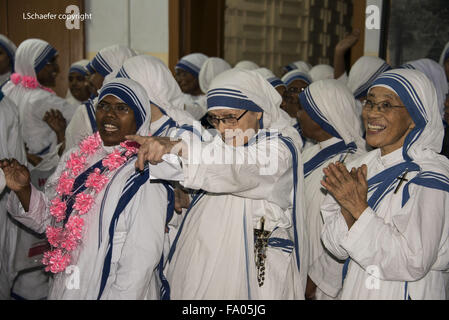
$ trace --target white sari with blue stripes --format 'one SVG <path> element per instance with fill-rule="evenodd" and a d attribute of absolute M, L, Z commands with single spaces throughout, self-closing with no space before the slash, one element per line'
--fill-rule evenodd
<path fill-rule="evenodd" d="M 437 154 L 441 149 L 444 132 L 439 111 L 435 89 L 423 73 L 413 70 L 393 70 L 383 74 L 374 82 L 374 86 L 383 86 L 397 93 L 406 107 L 415 124 L 415 128 L 406 137 L 403 147 L 382 157 L 380 150 L 375 150 L 349 164 L 347 168 L 358 167 L 365 163 L 368 168 L 368 207 L 349 231 L 339 206 L 331 196 L 327 196 L 321 208 L 324 221 L 322 240 L 327 249 L 337 258 L 346 261 L 343 274 L 334 279 L 336 283 L 343 281 L 342 299 L 411 299 L 415 300 L 430 299 L 447 299 L 449 279 L 449 162 L 445 157 Z M 400 183 L 404 175 L 407 180 Z"/>

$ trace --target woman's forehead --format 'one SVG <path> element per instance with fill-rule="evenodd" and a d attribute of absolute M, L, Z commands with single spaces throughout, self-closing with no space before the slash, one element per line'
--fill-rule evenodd
<path fill-rule="evenodd" d="M 238 109 L 218 109 L 214 110 L 208 111 L 209 115 L 216 116 L 233 116 L 241 113 L 242 110 Z"/>
<path fill-rule="evenodd" d="M 121 103 L 126 104 L 126 103 L 122 101 L 122 100 L 115 96 L 110 94 L 109 94 L 105 96 L 100 100 L 102 101 L 110 103 Z"/>
<path fill-rule="evenodd" d="M 388 99 L 400 99 L 400 97 L 393 91 L 387 88 L 378 86 L 378 87 L 371 88 L 371 89 L 368 94 L 368 97 L 387 98 Z"/>

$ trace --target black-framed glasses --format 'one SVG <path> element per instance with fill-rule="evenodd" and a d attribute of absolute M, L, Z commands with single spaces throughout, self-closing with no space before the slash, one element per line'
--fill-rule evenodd
<path fill-rule="evenodd" d="M 128 105 L 124 104 L 116 104 L 116 105 L 105 103 L 107 102 L 99 102 L 96 108 L 97 111 L 104 112 L 108 112 L 112 110 L 113 111 L 117 114 L 124 115 L 128 114 L 130 111 L 130 109 Z"/>
<path fill-rule="evenodd" d="M 216 117 L 208 115 L 207 118 L 207 120 L 212 126 L 217 127 L 221 121 L 224 125 L 229 126 L 237 126 L 238 122 L 245 114 L 249 112 L 249 110 L 246 110 L 243 114 L 238 117 L 238 118 L 233 116 L 221 118 Z"/>
<path fill-rule="evenodd" d="M 377 103 L 375 103 L 370 100 L 364 100 L 362 104 L 362 107 L 371 111 L 373 110 L 376 105 L 377 107 L 377 111 L 383 113 L 389 112 L 395 108 L 405 108 L 405 106 L 397 106 L 391 105 L 391 103 L 385 100 Z"/>

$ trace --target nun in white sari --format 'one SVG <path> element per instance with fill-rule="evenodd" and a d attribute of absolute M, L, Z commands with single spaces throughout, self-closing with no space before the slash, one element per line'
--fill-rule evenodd
<path fill-rule="evenodd" d="M 32 176 L 38 177 L 45 181 L 57 165 L 58 161 L 58 143 L 57 136 L 43 119 L 46 112 L 51 109 L 59 110 L 62 114 L 68 123 L 76 110 L 76 106 L 59 97 L 50 89 L 43 86 L 39 83 L 37 78 L 40 71 L 57 55 L 57 51 L 48 43 L 39 39 L 28 39 L 21 43 L 17 50 L 15 58 L 15 73 L 11 76 L 11 80 L 6 83 L 2 89 L 4 94 L 14 102 L 19 109 L 19 117 L 21 125 L 21 134 L 30 154 L 41 157 L 42 161 L 32 170 L 37 174 Z"/>
<path fill-rule="evenodd" d="M 88 140 L 83 141 L 83 148 L 77 147 L 63 155 L 55 173 L 49 180 L 44 194 L 32 187 L 28 211 L 24 209 L 15 192 L 8 198 L 8 207 L 14 218 L 40 233 L 46 230 L 50 240 L 49 226 L 60 226 L 61 222 L 52 215 L 49 208 L 53 203 L 52 199 L 58 196 L 61 185 L 58 180 L 71 166 L 74 179 L 73 190 L 62 212 L 62 217 L 65 225 L 80 219 L 81 211 L 84 206 L 77 206 L 74 197 L 87 189 L 92 191 L 94 187 L 88 183 L 94 173 L 104 173 L 103 177 L 109 178 L 101 188 L 93 194 L 93 201 L 90 210 L 82 216 L 84 220 L 81 236 L 73 251 L 62 252 L 63 257 L 70 260 L 66 263 L 57 260 L 58 255 L 44 262 L 50 271 L 55 273 L 50 288 L 49 299 L 136 299 L 157 298 L 150 295 L 149 288 L 153 272 L 161 258 L 164 235 L 164 227 L 167 211 L 167 191 L 160 183 L 146 183 L 154 173 L 148 166 L 142 171 L 136 171 L 134 164 L 136 158 L 129 155 L 124 163 L 110 167 L 111 154 L 118 151 L 122 157 L 126 150 L 123 145 L 118 145 L 125 135 L 137 133 L 147 136 L 151 115 L 149 99 L 141 85 L 131 79 L 115 79 L 103 86 L 100 92 L 97 113 L 100 133 L 90 137 L 90 143 L 95 139 L 97 147 L 87 144 Z M 86 157 L 86 164 L 76 173 L 69 163 L 84 147 L 92 151 Z"/>
<path fill-rule="evenodd" d="M 76 105 L 80 105 L 89 98 L 89 92 L 86 85 L 88 73 L 88 71 L 86 67 L 89 61 L 84 59 L 76 62 L 71 65 L 69 71 L 69 87 L 66 96 L 66 100 L 70 103 Z M 87 96 L 85 99 L 81 98 L 83 95 Z M 72 87 L 73 85 L 73 90 L 77 91 L 72 92 Z"/>
<path fill-rule="evenodd" d="M 16 46 L 11 40 L 4 36 L 5 35 L 0 34 L 0 46 L 1 54 L 5 54 L 5 57 L 1 59 L 8 59 L 9 61 L 9 66 L 10 67 L 5 70 L 0 70 L 1 74 L 0 75 L 0 87 L 9 80 L 10 75 L 14 72 L 14 65 Z"/>
<path fill-rule="evenodd" d="M 96 76 L 99 80 L 94 80 L 99 83 L 94 85 L 98 86 L 97 89 L 101 88 L 101 84 L 108 79 L 114 78 L 120 68 L 126 60 L 136 55 L 136 53 L 131 49 L 123 45 L 113 45 L 100 50 L 86 67 L 90 72 Z M 97 127 L 95 119 L 95 112 L 96 98 L 92 96 L 89 100 L 78 106 L 74 115 L 67 127 L 65 132 L 66 146 L 66 151 L 76 146 L 86 137 L 97 131 Z"/>
<path fill-rule="evenodd" d="M 199 84 L 199 75 L 203 65 L 209 57 L 201 53 L 192 53 L 181 58 L 178 62 L 175 67 L 175 78 L 179 85 L 183 93 L 184 99 L 184 104 L 188 105 L 192 105 L 204 96 Z"/>
<path fill-rule="evenodd" d="M 397 69 L 382 74 L 374 83 L 368 93 L 368 102 L 363 109 L 364 120 L 368 129 L 366 139 L 369 144 L 379 148 L 348 164 L 346 170 L 342 165 L 331 166 L 323 171 L 327 176 L 323 184 L 333 196 L 328 195 L 321 206 L 324 223 L 322 238 L 325 247 L 339 259 L 346 261 L 340 281 L 344 280 L 341 299 L 411 299 L 415 300 L 432 299 L 447 299 L 449 255 L 449 161 L 443 156 L 438 155 L 441 149 L 444 133 L 435 89 L 430 80 L 422 73 L 415 70 Z"/>
<path fill-rule="evenodd" d="M 232 68 L 229 63 L 222 59 L 217 57 L 210 57 L 206 61 L 202 66 L 198 77 L 201 90 L 204 94 L 199 98 L 191 104 L 185 104 L 185 110 L 191 114 L 196 120 L 200 120 L 207 112 L 207 93 L 212 80 L 220 74 Z"/>
<path fill-rule="evenodd" d="M 232 69 L 221 74 L 214 80 L 208 93 L 208 105 L 209 115 L 217 113 L 231 113 L 240 115 L 240 120 L 236 121 L 237 128 L 245 124 L 254 123 L 256 131 L 247 131 L 244 136 L 235 131 L 230 138 L 223 130 L 219 118 L 208 118 L 221 133 L 211 141 L 199 145 L 183 140 L 184 146 L 189 150 L 181 155 L 183 178 L 181 184 L 185 187 L 201 191 L 193 199 L 171 248 L 166 274 L 172 299 L 304 299 L 308 262 L 307 236 L 304 223 L 302 158 L 300 153 L 301 145 L 299 135 L 291 126 L 287 115 L 280 110 L 281 97 L 263 77 L 251 71 Z M 143 144 L 139 153 L 140 160 L 159 161 L 144 150 L 154 150 L 152 146 L 169 143 L 167 138 L 135 138 Z M 261 233 L 267 238 L 265 244 L 260 237 Z M 166 152 L 174 152 L 169 144 Z"/>
<path fill-rule="evenodd" d="M 13 285 L 13 281 L 16 276 L 18 271 L 15 267 L 14 263 L 18 237 L 23 231 L 12 221 L 7 212 L 6 206 L 9 190 L 4 190 L 6 186 L 5 176 L 1 168 L 0 170 L 0 300 L 10 299 L 11 289 Z M 23 142 L 20 131 L 19 122 L 18 110 L 15 104 L 0 92 L 0 159 L 5 159 L 13 158 L 17 159 L 22 163 L 27 163 Z M 45 293 L 41 298 L 46 296 Z"/>
<path fill-rule="evenodd" d="M 320 183 L 323 177 L 323 168 L 336 161 L 349 162 L 366 153 L 365 142 L 362 137 L 361 122 L 355 111 L 355 100 L 352 94 L 344 84 L 336 80 L 324 80 L 313 83 L 300 94 L 301 109 L 298 113 L 298 119 L 305 137 L 318 142 L 303 150 L 305 185 L 306 217 L 309 240 L 309 277 L 318 288 L 315 299 L 325 299 L 329 296 L 335 299 L 342 284 L 328 283 L 327 274 L 341 274 L 343 264 L 330 256 L 325 250 L 320 240 L 323 223 L 320 211 L 321 204 L 327 193 L 322 187 Z M 316 134 L 321 131 L 321 135 Z"/>

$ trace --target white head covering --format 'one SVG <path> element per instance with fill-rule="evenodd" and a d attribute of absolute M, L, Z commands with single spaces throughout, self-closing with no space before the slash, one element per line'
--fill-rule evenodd
<path fill-rule="evenodd" d="M 151 111 L 150 100 L 144 88 L 137 82 L 133 80 L 124 78 L 115 78 L 108 82 L 100 89 L 97 104 L 106 96 L 111 95 L 119 99 L 128 105 L 133 110 L 136 122 L 137 135 L 147 136 L 149 133 L 149 126 L 151 119 Z"/>
<path fill-rule="evenodd" d="M 113 45 L 108 47 L 104 48 L 99 51 L 88 65 L 87 68 L 92 71 L 92 68 L 104 77 L 108 76 L 110 74 L 118 71 L 118 70 L 128 58 L 136 56 L 136 52 L 126 46 L 122 45 Z"/>
<path fill-rule="evenodd" d="M 317 65 L 312 68 L 309 73 L 311 77 L 313 82 L 321 80 L 330 79 L 334 79 L 334 69 L 333 67 L 329 65 L 321 64 L 322 65 Z"/>
<path fill-rule="evenodd" d="M 377 57 L 365 56 L 359 58 L 352 67 L 349 74 L 348 81 L 347 85 L 354 95 L 356 99 L 367 96 L 368 90 L 369 88 L 377 77 L 384 72 L 390 70 L 391 68 L 384 60 Z"/>
<path fill-rule="evenodd" d="M 444 132 L 443 125 L 438 106 L 436 91 L 433 85 L 426 75 L 419 71 L 406 69 L 396 69 L 384 73 L 376 80 L 370 89 L 378 86 L 387 88 L 397 94 L 406 107 L 416 126 L 409 134 L 406 138 L 403 147 L 403 155 L 405 160 L 411 160 L 420 164 L 420 162 L 432 162 L 437 159 L 442 147 Z"/>
<path fill-rule="evenodd" d="M 250 70 L 254 70 L 259 68 L 259 66 L 255 63 L 251 61 L 245 60 L 238 62 L 234 67 L 234 68 L 239 69 Z"/>
<path fill-rule="evenodd" d="M 361 121 L 356 112 L 356 100 L 346 85 L 340 81 L 331 79 L 320 80 L 313 83 L 300 94 L 300 99 L 301 105 L 312 119 L 324 130 L 333 136 L 344 140 L 345 144 L 355 143 L 358 150 L 365 151 L 365 147 L 366 143 L 362 137 Z"/>
<path fill-rule="evenodd" d="M 262 128 L 277 130 L 284 138 L 290 138 L 296 150 L 291 150 L 295 155 L 292 160 L 294 168 L 297 172 L 296 212 L 293 212 L 294 217 L 292 223 L 295 231 L 295 253 L 299 252 L 296 260 L 301 259 L 300 277 L 305 285 L 306 272 L 308 263 L 308 243 L 307 232 L 305 228 L 304 182 L 303 162 L 300 151 L 302 147 L 302 140 L 297 130 L 292 127 L 290 118 L 288 114 L 280 108 L 282 99 L 278 92 L 259 74 L 253 71 L 238 69 L 234 68 L 221 74 L 213 80 L 211 87 L 208 93 L 208 106 L 209 110 L 220 109 L 241 109 L 259 112 L 263 112 L 262 120 L 263 124 Z"/>
<path fill-rule="evenodd" d="M 208 58 L 201 68 L 199 75 L 199 84 L 201 89 L 203 93 L 207 94 L 211 81 L 217 76 L 223 72 L 232 68 L 229 63 L 222 59 L 217 57 Z"/>
<path fill-rule="evenodd" d="M 292 63 L 284 67 L 284 70 L 288 72 L 297 69 L 302 72 L 309 73 L 312 68 L 312 67 L 309 63 L 300 60 Z"/>
<path fill-rule="evenodd" d="M 440 65 L 444 66 L 444 64 L 449 58 L 449 42 L 448 42 L 445 47 L 440 57 L 440 62 L 439 60 Z"/>
<path fill-rule="evenodd" d="M 286 87 L 285 83 L 280 79 L 270 70 L 266 68 L 259 68 L 252 71 L 255 72 L 261 75 L 275 88 L 282 86 Z"/>
<path fill-rule="evenodd" d="M 203 65 L 209 57 L 201 53 L 192 53 L 181 58 L 175 67 L 175 69 L 182 69 L 190 73 L 196 77 L 197 79 L 199 76 L 199 74 Z"/>
<path fill-rule="evenodd" d="M 291 125 L 290 117 L 280 107 L 282 99 L 278 92 L 259 74 L 253 71 L 238 69 L 232 69 L 221 74 L 212 81 L 207 97 L 208 110 L 223 109 L 237 109 L 248 110 L 258 112 L 263 112 L 261 128 L 270 129 L 276 129 L 285 136 L 291 137 L 295 143 L 301 144 L 301 140 L 299 134 Z M 301 150 L 302 144 L 297 149 Z"/>
<path fill-rule="evenodd" d="M 50 59 L 57 55 L 57 51 L 50 44 L 43 40 L 39 39 L 27 39 L 20 44 L 16 52 L 15 59 L 15 72 L 23 76 L 30 76 L 36 78 L 37 74 L 46 64 Z"/>
<path fill-rule="evenodd" d="M 167 66 L 159 59 L 155 57 L 146 55 L 140 55 L 127 60 L 119 71 L 117 77 L 129 78 L 140 83 L 145 89 L 150 101 L 157 106 L 171 118 L 180 124 L 192 124 L 194 120 L 188 113 L 184 111 L 184 100 L 182 92 Z"/>
<path fill-rule="evenodd" d="M 15 57 L 15 73 L 19 74 L 23 79 L 16 85 L 10 80 L 3 86 L 2 91 L 21 108 L 21 101 L 31 89 L 25 87 L 21 85 L 25 77 L 31 77 L 36 79 L 38 73 L 46 64 L 52 58 L 57 55 L 57 51 L 49 44 L 45 41 L 38 39 L 29 39 L 22 42 L 17 49 Z M 21 120 L 24 115 L 21 114 Z"/>
<path fill-rule="evenodd" d="M 296 80 L 300 80 L 306 82 L 307 84 L 311 84 L 312 82 L 311 76 L 306 72 L 300 71 L 299 69 L 295 69 L 285 74 L 282 78 L 282 82 L 288 87 L 292 82 Z"/>
<path fill-rule="evenodd" d="M 10 60 L 11 73 L 12 72 L 14 72 L 14 67 L 15 53 L 17 48 L 15 44 L 9 39 L 5 36 L 1 34 L 0 35 L 0 47 L 4 49 Z"/>
<path fill-rule="evenodd" d="M 414 69 L 423 72 L 431 81 L 435 87 L 437 95 L 438 104 L 440 111 L 441 117 L 444 117 L 445 100 L 449 89 L 445 72 L 444 68 L 436 62 L 430 59 L 419 59 L 405 64 L 401 67 L 409 69 Z"/>

